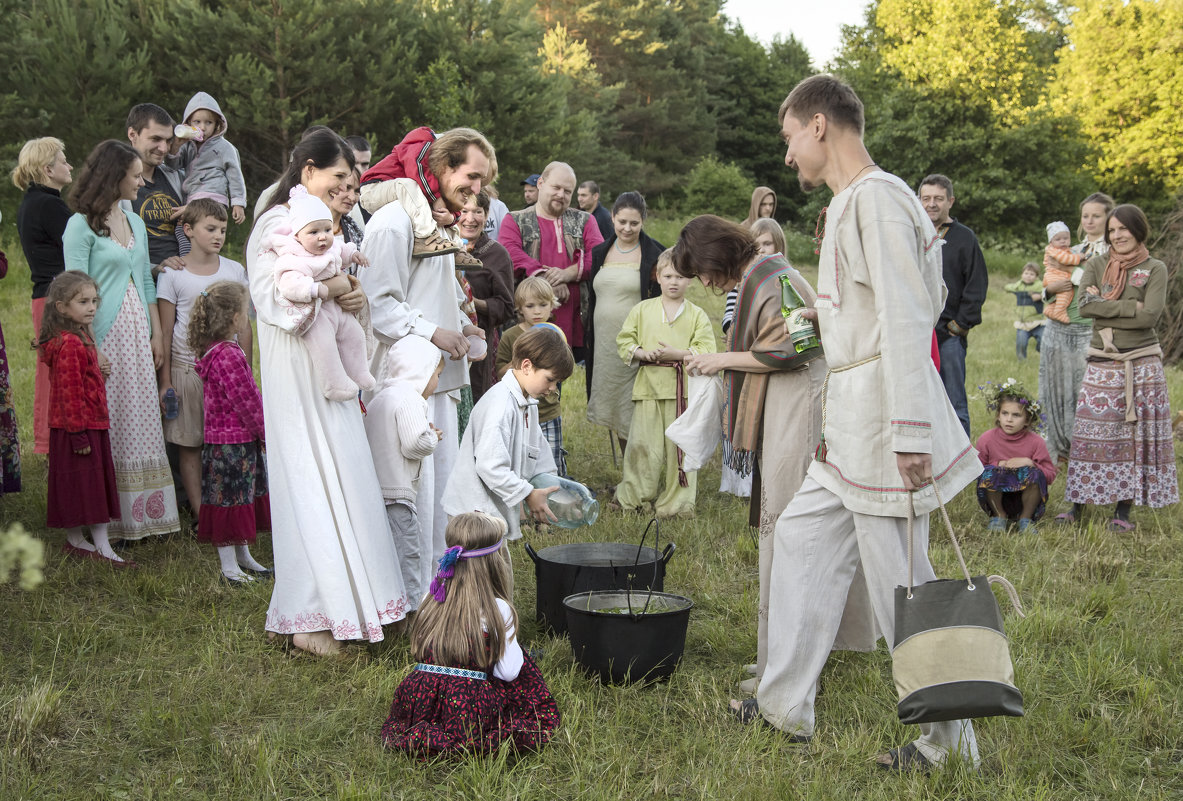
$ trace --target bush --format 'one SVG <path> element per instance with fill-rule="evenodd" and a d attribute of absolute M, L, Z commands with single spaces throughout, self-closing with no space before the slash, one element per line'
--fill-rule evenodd
<path fill-rule="evenodd" d="M 715 214 L 726 218 L 743 220 L 747 213 L 755 186 L 753 180 L 732 162 L 720 162 L 713 154 L 702 158 L 691 171 L 687 179 L 685 211 L 688 215 Z"/>

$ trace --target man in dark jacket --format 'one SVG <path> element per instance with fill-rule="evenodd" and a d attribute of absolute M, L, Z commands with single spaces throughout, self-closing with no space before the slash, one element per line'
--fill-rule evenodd
<path fill-rule="evenodd" d="M 933 174 L 923 178 L 918 191 L 919 200 L 942 240 L 943 277 L 948 293 L 936 330 L 940 359 L 940 375 L 947 394 L 967 434 L 970 430 L 965 364 L 968 331 L 981 322 L 981 308 L 986 296 L 988 277 L 983 255 L 975 235 L 969 228 L 953 219 L 949 213 L 954 201 L 952 182 L 942 174 Z"/>
<path fill-rule="evenodd" d="M 614 233 L 614 227 L 611 214 L 600 202 L 600 189 L 596 181 L 584 181 L 578 186 L 577 199 L 580 209 L 592 215 L 596 221 L 601 233 L 605 240 L 609 239 Z"/>

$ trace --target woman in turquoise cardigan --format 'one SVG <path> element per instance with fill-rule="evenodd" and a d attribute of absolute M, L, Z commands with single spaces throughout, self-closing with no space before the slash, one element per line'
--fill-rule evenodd
<path fill-rule="evenodd" d="M 107 139 L 92 151 L 74 184 L 69 203 L 76 213 L 68 222 L 62 239 L 66 269 L 82 271 L 97 281 L 101 302 L 92 327 L 97 346 L 112 364 L 107 384 L 111 444 L 120 499 L 121 519 L 110 523 L 111 539 L 137 540 L 147 536 L 180 531 L 173 484 L 164 446 L 156 376 L 163 354 L 155 291 L 148 256 L 146 227 L 140 217 L 119 208 L 120 200 L 133 200 L 143 183 L 141 158 L 127 143 Z"/>

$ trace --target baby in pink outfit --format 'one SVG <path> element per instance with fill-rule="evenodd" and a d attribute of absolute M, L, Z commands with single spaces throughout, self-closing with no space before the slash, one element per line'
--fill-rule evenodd
<path fill-rule="evenodd" d="M 307 314 L 308 322 L 298 331 L 303 337 L 325 397 L 333 402 L 355 399 L 360 389 L 369 390 L 375 386 L 375 380 L 368 370 L 367 335 L 357 317 L 344 311 L 334 302 L 326 302 L 330 296 L 325 281 L 341 274 L 343 262 L 362 263 L 355 244 L 338 242 L 334 237 L 331 212 L 324 202 L 308 193 L 301 185 L 291 190 L 289 221 L 290 233 L 276 234 L 270 243 L 277 255 L 274 268 L 276 289 L 281 296 L 292 304 L 297 313 Z"/>

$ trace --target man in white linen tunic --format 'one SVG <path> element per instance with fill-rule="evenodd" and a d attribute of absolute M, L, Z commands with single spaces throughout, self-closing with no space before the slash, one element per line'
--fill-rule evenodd
<path fill-rule="evenodd" d="M 894 588 L 907 582 L 907 526 L 909 490 L 916 506 L 914 571 L 916 584 L 935 579 L 927 554 L 928 512 L 937 506 L 930 480 L 935 475 L 943 498 L 950 499 L 981 473 L 981 465 L 947 398 L 930 355 L 932 331 L 944 305 L 940 244 L 933 226 L 905 181 L 878 169 L 862 144 L 862 104 L 852 90 L 832 76 L 818 75 L 799 83 L 781 107 L 782 135 L 788 146 L 786 160 L 806 190 L 825 183 L 835 194 L 828 207 L 819 267 L 817 315 L 830 369 L 824 402 L 823 444 L 803 484 L 777 522 L 771 582 L 782 590 L 773 594 L 770 607 L 768 665 L 757 694 L 759 714 L 774 727 L 803 739 L 814 735 L 816 686 L 838 631 L 852 581 L 864 581 L 877 626 L 891 645 L 894 627 Z M 942 762 L 951 754 L 976 766 L 979 754 L 969 720 L 922 725 L 919 740 L 877 757 L 878 764 L 902 770 L 922 769 Z"/>
<path fill-rule="evenodd" d="M 430 421 L 445 434 L 433 454 L 421 462 L 417 511 L 423 538 L 420 553 L 431 553 L 431 559 L 422 559 L 422 586 L 426 586 L 434 575 L 435 563 L 446 548 L 444 536 L 447 522 L 442 503 L 443 491 L 459 451 L 457 411 L 461 389 L 469 383 L 468 336 L 485 336 L 459 309 L 465 297 L 456 279 L 453 255 L 413 258 L 413 233 L 409 216 L 397 201 L 379 209 L 369 220 L 361 251 L 370 262 L 360 273 L 361 284 L 370 302 L 373 328 L 379 343 L 370 367 L 381 374 L 384 358 L 392 343 L 408 335 L 418 335 L 431 341 L 448 357 L 436 391 L 428 400 Z M 448 208 L 456 213 L 488 181 L 495 156 L 491 145 L 480 133 L 468 128 L 455 128 L 440 134 L 429 146 L 442 156 L 435 177 Z M 429 155 L 428 164 L 437 162 Z"/>

